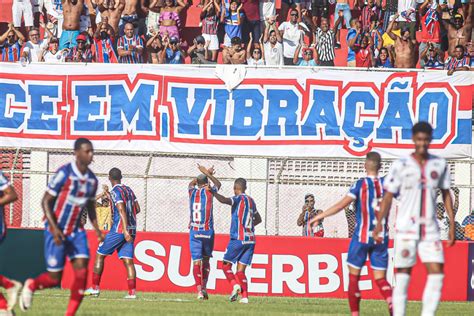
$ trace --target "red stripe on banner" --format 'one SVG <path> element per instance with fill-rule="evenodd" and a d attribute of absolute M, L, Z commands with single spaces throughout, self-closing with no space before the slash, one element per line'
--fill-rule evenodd
<path fill-rule="evenodd" d="M 456 89 L 459 94 L 459 110 L 464 111 L 471 111 L 472 109 L 473 91 L 474 85 L 470 85 L 472 86 L 454 86 L 455 90 Z"/>
<path fill-rule="evenodd" d="M 367 192 L 368 188 L 367 184 L 367 180 L 364 180 L 362 184 L 361 193 L 361 217 L 362 221 L 361 228 L 361 233 L 360 238 L 361 242 L 367 242 L 367 234 L 368 218 L 368 214 L 369 210 L 367 206 L 368 200 Z"/>

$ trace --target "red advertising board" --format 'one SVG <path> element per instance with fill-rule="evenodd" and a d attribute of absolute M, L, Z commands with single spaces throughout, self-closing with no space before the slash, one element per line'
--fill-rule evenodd
<path fill-rule="evenodd" d="M 259 236 L 252 265 L 246 272 L 249 283 L 249 292 L 253 295 L 294 296 L 340 298 L 346 297 L 348 282 L 348 272 L 345 262 L 350 239 L 315 238 L 272 236 Z M 137 290 L 159 292 L 195 292 L 195 287 L 191 267 L 191 260 L 188 235 L 184 233 L 139 233 L 135 243 L 135 264 L 137 272 Z M 468 261 L 468 242 L 458 242 L 453 248 L 445 248 L 446 274 L 442 299 L 453 301 L 465 301 L 467 297 Z M 209 293 L 228 294 L 231 289 L 220 267 L 229 237 L 225 235 L 216 235 L 215 245 L 208 284 Z M 115 254 L 106 259 L 101 288 L 107 290 L 126 290 L 127 286 L 125 269 Z M 409 291 L 409 300 L 421 300 L 426 274 L 420 262 L 414 269 Z M 371 269 L 364 268 L 359 285 L 364 299 L 382 299 L 371 277 Z M 88 233 L 91 251 L 91 270 L 97 247 L 97 241 L 93 232 Z M 72 273 L 68 264 L 63 284 L 67 288 L 71 283 Z M 392 262 L 393 248 L 389 249 L 390 259 L 388 278 L 392 283 L 393 273 Z"/>

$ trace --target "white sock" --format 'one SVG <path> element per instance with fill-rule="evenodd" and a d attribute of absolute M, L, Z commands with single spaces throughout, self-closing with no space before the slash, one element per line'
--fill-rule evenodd
<path fill-rule="evenodd" d="M 393 305 L 393 316 L 403 316 L 405 315 L 407 300 L 407 292 L 410 279 L 410 274 L 404 273 L 396 273 L 396 282 L 393 291 L 392 301 Z"/>
<path fill-rule="evenodd" d="M 430 316 L 435 315 L 441 296 L 441 292 L 443 285 L 444 274 L 429 274 L 424 289 L 422 300 L 423 304 L 421 316 Z"/>

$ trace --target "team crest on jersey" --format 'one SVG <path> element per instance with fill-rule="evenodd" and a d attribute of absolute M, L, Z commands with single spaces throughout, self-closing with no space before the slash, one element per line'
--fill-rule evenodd
<path fill-rule="evenodd" d="M 48 265 L 51 266 L 56 266 L 58 263 L 56 258 L 52 256 L 49 256 L 47 262 L 48 260 Z"/>
<path fill-rule="evenodd" d="M 409 257 L 410 253 L 411 252 L 407 249 L 403 249 L 401 253 L 402 257 L 405 258 Z"/>
<path fill-rule="evenodd" d="M 436 171 L 432 171 L 431 173 L 431 177 L 432 179 L 436 179 L 440 176 L 439 175 Z"/>

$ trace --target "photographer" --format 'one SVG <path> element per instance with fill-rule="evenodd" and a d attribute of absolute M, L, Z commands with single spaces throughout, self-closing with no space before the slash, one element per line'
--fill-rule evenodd
<path fill-rule="evenodd" d="M 318 224 L 309 225 L 309 221 L 318 214 L 322 213 L 322 210 L 317 210 L 314 208 L 315 200 L 313 194 L 305 194 L 305 203 L 302 209 L 302 211 L 297 221 L 297 225 L 302 227 L 302 235 L 310 237 L 324 237 L 324 229 L 322 221 Z"/>

